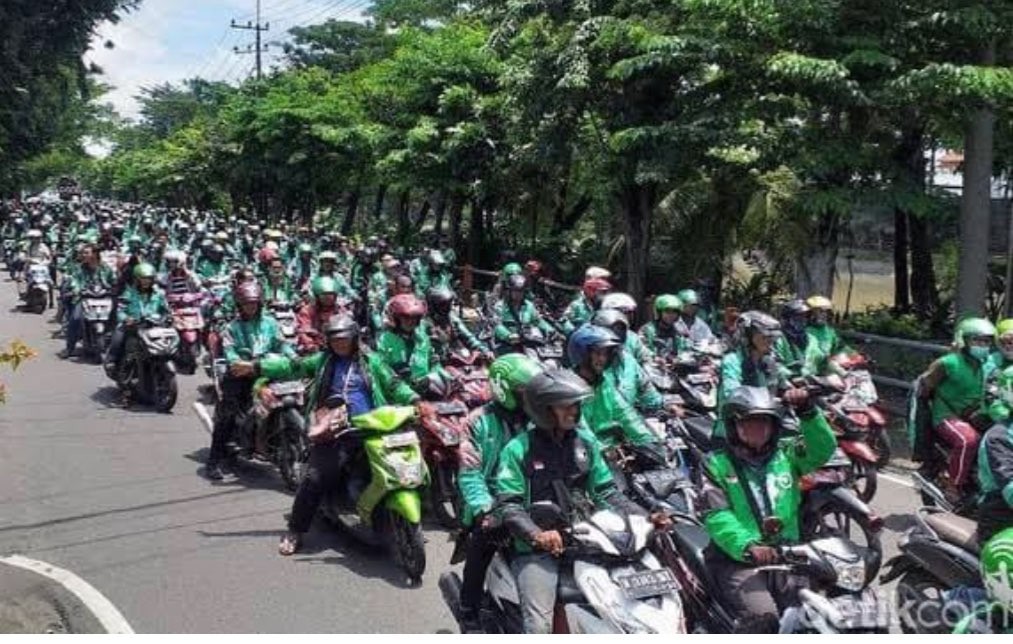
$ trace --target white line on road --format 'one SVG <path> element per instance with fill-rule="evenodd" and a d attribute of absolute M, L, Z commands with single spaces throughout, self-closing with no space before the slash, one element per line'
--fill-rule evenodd
<path fill-rule="evenodd" d="M 122 614 L 101 592 L 73 573 L 45 562 L 17 555 L 0 557 L 0 562 L 34 572 L 53 580 L 60 584 L 79 599 L 91 612 L 109 634 L 134 634 L 133 630 Z"/>
<path fill-rule="evenodd" d="M 912 489 L 916 487 L 912 481 L 908 477 L 895 475 L 880 471 L 879 477 L 907 487 Z"/>

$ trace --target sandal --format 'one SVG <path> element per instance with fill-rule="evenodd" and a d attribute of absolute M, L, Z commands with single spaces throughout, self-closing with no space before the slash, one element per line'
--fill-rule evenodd
<path fill-rule="evenodd" d="M 290 556 L 298 552 L 301 547 L 302 543 L 301 537 L 297 534 L 292 532 L 287 532 L 282 538 L 279 544 L 278 550 L 280 555 L 285 556 Z"/>

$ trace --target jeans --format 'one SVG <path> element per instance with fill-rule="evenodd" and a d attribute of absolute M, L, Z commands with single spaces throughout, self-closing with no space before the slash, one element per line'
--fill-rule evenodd
<path fill-rule="evenodd" d="M 288 527 L 291 532 L 301 534 L 308 531 L 318 508 L 326 493 L 338 485 L 347 466 L 359 452 L 359 443 L 355 441 L 341 440 L 313 445 L 310 449 L 309 457 L 304 476 L 297 491 L 288 523 Z"/>
<path fill-rule="evenodd" d="M 126 329 L 121 325 L 114 330 L 111 336 L 106 359 L 106 364 L 117 365 L 117 372 L 120 360 L 122 356 L 124 342 L 126 335 Z"/>
<path fill-rule="evenodd" d="M 82 304 L 78 302 L 68 309 L 68 317 L 66 333 L 66 350 L 68 354 L 72 354 L 77 344 L 83 335 L 84 330 L 83 309 Z"/>
<path fill-rule="evenodd" d="M 559 560 L 550 554 L 540 552 L 520 555 L 513 560 L 511 567 L 518 584 L 520 604 L 525 634 L 551 634 L 559 573 Z"/>
<path fill-rule="evenodd" d="M 212 440 L 207 464 L 217 464 L 227 455 L 226 447 L 234 432 L 236 417 L 249 410 L 252 405 L 252 398 L 253 378 L 237 378 L 226 375 L 221 384 L 221 399 L 216 406 Z"/>
<path fill-rule="evenodd" d="M 950 418 L 941 422 L 935 429 L 937 436 L 949 446 L 949 455 L 948 472 L 951 482 L 958 487 L 963 487 L 970 477 L 974 461 L 977 455 L 977 450 L 980 439 L 979 433 L 968 422 L 955 418 Z"/>
<path fill-rule="evenodd" d="M 778 633 L 781 612 L 778 600 L 784 598 L 787 593 L 785 576 L 773 571 L 759 570 L 752 566 L 732 560 L 712 546 L 706 552 L 706 562 L 715 579 L 723 582 L 721 590 L 726 606 L 735 622 L 734 633 Z"/>

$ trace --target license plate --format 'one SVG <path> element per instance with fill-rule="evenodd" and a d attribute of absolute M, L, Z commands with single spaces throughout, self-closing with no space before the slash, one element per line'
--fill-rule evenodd
<path fill-rule="evenodd" d="M 279 383 L 272 383 L 270 387 L 272 392 L 276 395 L 283 396 L 300 393 L 304 390 L 303 383 L 296 381 L 291 382 Z"/>
<path fill-rule="evenodd" d="M 401 433 L 387 435 L 383 437 L 383 445 L 388 448 L 396 448 L 419 444 L 418 437 L 414 432 L 403 432 Z"/>
<path fill-rule="evenodd" d="M 844 618 L 846 626 L 853 629 L 862 628 L 866 629 L 887 626 L 889 621 L 889 610 L 881 606 L 874 595 L 865 593 L 861 596 L 840 596 L 830 600 L 834 606 Z"/>
<path fill-rule="evenodd" d="M 614 580 L 629 598 L 638 599 L 680 591 L 680 586 L 673 573 L 667 569 L 658 569 L 639 572 L 619 577 Z"/>

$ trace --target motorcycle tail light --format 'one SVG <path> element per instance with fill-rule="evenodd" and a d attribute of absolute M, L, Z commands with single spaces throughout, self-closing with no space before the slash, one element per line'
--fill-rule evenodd
<path fill-rule="evenodd" d="M 867 428 L 869 425 L 869 416 L 863 412 L 852 412 L 847 415 L 847 417 L 854 426 L 858 428 Z"/>
<path fill-rule="evenodd" d="M 886 423 L 886 419 L 883 413 L 878 409 L 874 407 L 869 407 L 866 412 L 868 417 L 872 423 L 878 426 L 884 426 Z"/>

